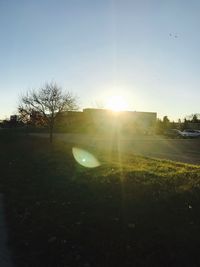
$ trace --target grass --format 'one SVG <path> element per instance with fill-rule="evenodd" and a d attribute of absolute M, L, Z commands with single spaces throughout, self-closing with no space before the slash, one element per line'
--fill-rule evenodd
<path fill-rule="evenodd" d="M 200 242 L 200 166 L 172 162 L 127 155 L 119 156 L 113 151 L 108 154 L 89 148 L 92 153 L 100 160 L 101 166 L 94 169 L 87 169 L 77 164 L 74 159 L 71 152 L 72 145 L 56 141 L 53 146 L 49 145 L 48 140 L 4 133 L 1 137 L 0 148 L 0 161 L 1 169 L 0 190 L 5 194 L 6 206 L 6 213 L 9 230 L 9 238 L 16 266 L 25 267 L 45 266 L 60 267 L 68 266 L 72 267 L 143 266 L 200 266 L 199 250 Z"/>

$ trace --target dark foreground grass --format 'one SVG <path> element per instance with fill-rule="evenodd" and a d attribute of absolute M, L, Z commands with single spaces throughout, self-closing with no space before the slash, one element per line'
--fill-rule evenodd
<path fill-rule="evenodd" d="M 48 140 L 19 136 L 2 135 L 0 145 L 0 161 L 1 169 L 0 190 L 5 193 L 6 203 L 6 213 L 9 230 L 10 244 L 16 266 L 23 267 L 27 266 L 36 267 L 44 266 L 61 267 L 82 267 L 147 266 L 200 266 L 200 257 L 199 253 L 200 241 L 200 167 L 196 166 L 131 156 L 118 156 L 114 152 L 104 155 L 97 151 L 92 151 L 99 159 L 102 165 L 95 169 L 86 169 L 80 166 L 74 161 L 71 151 L 71 146 L 56 142 L 53 146 L 49 145 Z"/>

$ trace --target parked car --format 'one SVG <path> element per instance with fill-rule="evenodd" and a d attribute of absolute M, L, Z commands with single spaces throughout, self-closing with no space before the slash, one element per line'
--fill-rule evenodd
<path fill-rule="evenodd" d="M 200 131 L 198 130 L 188 129 L 186 129 L 181 132 L 181 133 L 183 137 L 200 137 Z"/>
<path fill-rule="evenodd" d="M 164 134 L 166 136 L 173 138 L 181 137 L 182 135 L 181 131 L 177 129 L 169 129 L 165 131 Z"/>

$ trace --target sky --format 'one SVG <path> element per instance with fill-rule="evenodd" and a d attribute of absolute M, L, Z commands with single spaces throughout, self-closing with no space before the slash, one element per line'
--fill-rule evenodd
<path fill-rule="evenodd" d="M 47 82 L 55 81 L 63 88 L 77 96 L 80 108 L 104 106 L 105 102 L 113 95 L 123 95 L 127 101 L 127 110 L 157 112 L 159 117 L 167 115 L 172 121 L 196 113 L 200 113 L 200 36 L 199 32 L 200 24 L 200 0 L 192 0 L 80 0 L 0 0 L 0 118 L 3 119 L 16 112 L 20 97 L 24 93 L 30 89 L 38 89 Z"/>

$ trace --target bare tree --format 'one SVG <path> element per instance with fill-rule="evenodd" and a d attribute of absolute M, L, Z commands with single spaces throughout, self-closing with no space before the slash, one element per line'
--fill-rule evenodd
<path fill-rule="evenodd" d="M 25 118 L 33 116 L 37 117 L 37 120 L 44 124 L 48 126 L 49 130 L 50 143 L 53 139 L 53 132 L 56 118 L 62 113 L 68 111 L 76 110 L 78 108 L 77 103 L 77 98 L 72 95 L 72 94 L 68 92 L 64 93 L 61 89 L 56 83 L 52 82 L 50 83 L 46 83 L 43 87 L 36 91 L 36 90 L 29 91 L 24 95 L 20 98 L 21 103 L 18 108 L 19 113 L 23 115 L 23 118 Z"/>

